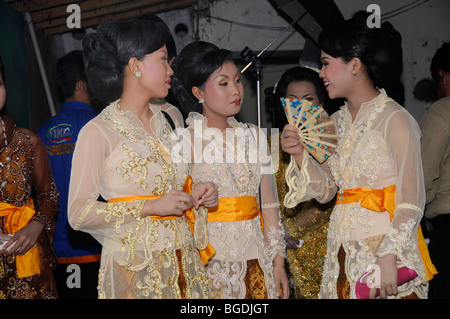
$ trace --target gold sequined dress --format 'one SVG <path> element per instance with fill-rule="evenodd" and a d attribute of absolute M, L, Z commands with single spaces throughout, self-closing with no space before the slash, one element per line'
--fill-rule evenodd
<path fill-rule="evenodd" d="M 0 199 L 2 203 L 12 204 L 17 207 L 23 207 L 32 199 L 34 203 L 35 214 L 30 221 L 35 220 L 43 224 L 44 228 L 37 240 L 41 269 L 39 274 L 22 278 L 18 276 L 16 264 L 16 254 L 0 257 L 0 299 L 52 299 L 57 297 L 56 285 L 53 277 L 52 270 L 56 264 L 55 254 L 53 248 L 54 219 L 58 209 L 58 200 L 59 194 L 56 187 L 49 162 L 42 142 L 38 135 L 28 129 L 16 127 L 12 119 L 5 115 L 0 115 L 6 129 L 4 136 L 3 125 L 0 125 Z M 8 216 L 0 216 L 0 233 L 7 234 L 5 223 L 8 223 Z"/>
<path fill-rule="evenodd" d="M 219 188 L 219 199 L 243 196 L 256 196 L 258 201 L 260 192 L 264 232 L 262 228 L 260 215 L 253 219 L 221 222 L 207 222 L 210 244 L 217 251 L 207 265 L 207 276 L 215 298 L 224 299 L 233 298 L 237 299 L 250 298 L 277 298 L 273 276 L 273 261 L 276 255 L 285 256 L 284 231 L 281 222 L 278 198 L 273 168 L 265 134 L 256 126 L 239 122 L 233 117 L 228 118 L 229 128 L 224 132 L 208 127 L 207 117 L 192 111 L 186 121 L 191 144 L 193 162 L 191 175 L 195 182 L 213 181 Z"/>
<path fill-rule="evenodd" d="M 282 201 L 288 190 L 285 178 L 285 173 L 291 157 L 280 149 L 278 152 L 273 152 L 274 163 L 278 163 L 278 169 L 276 174 L 276 178 L 278 193 L 280 199 L 282 221 L 287 232 L 286 236 L 298 241 L 300 247 L 295 249 L 287 249 L 286 254 L 287 268 L 289 271 L 289 278 L 291 289 L 291 298 L 306 299 L 316 299 L 319 293 L 326 250 L 327 232 L 330 216 L 334 201 L 323 205 L 314 200 L 302 202 L 292 208 L 287 208 Z M 268 142 L 274 147 L 279 148 L 280 142 L 280 134 L 272 136 Z M 276 139 L 273 144 L 271 139 Z M 278 140 L 278 144 L 274 143 Z"/>
<path fill-rule="evenodd" d="M 99 298 L 125 298 L 130 299 L 163 298 L 171 299 L 184 298 L 208 298 L 210 294 L 203 264 L 195 247 L 194 240 L 185 215 L 171 220 L 152 220 L 151 217 L 141 218 L 140 213 L 146 199 L 137 199 L 131 202 L 120 201 L 113 203 L 105 203 L 97 200 L 99 194 L 106 200 L 143 195 L 162 195 L 173 189 L 183 190 L 183 186 L 188 175 L 189 165 L 182 161 L 174 163 L 171 150 L 178 142 L 173 135 L 169 124 L 161 111 L 167 112 L 178 126 L 183 123 L 180 112 L 174 107 L 166 104 L 149 106 L 153 114 L 149 124 L 153 135 L 149 134 L 144 128 L 142 122 L 129 111 L 123 112 L 116 101 L 105 108 L 102 113 L 85 125 L 80 133 L 74 154 L 69 194 L 68 209 L 69 222 L 74 229 L 90 233 L 103 245 L 99 275 L 98 294 Z"/>

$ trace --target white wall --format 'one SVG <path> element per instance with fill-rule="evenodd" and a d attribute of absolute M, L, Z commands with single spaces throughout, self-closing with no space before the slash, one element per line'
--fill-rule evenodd
<path fill-rule="evenodd" d="M 382 16 L 410 4 L 418 5 L 408 11 L 398 10 L 398 14 L 381 21 L 389 21 L 403 35 L 404 69 L 402 77 L 402 82 L 405 88 L 405 107 L 418 120 L 429 105 L 416 99 L 413 94 L 414 87 L 421 80 L 425 78 L 431 78 L 429 67 L 432 56 L 443 41 L 450 41 L 450 0 L 334 0 L 345 18 L 350 18 L 352 14 L 358 10 L 365 10 L 369 4 L 376 4 L 380 6 Z M 220 46 L 235 51 L 240 51 L 246 46 L 257 52 L 265 47 L 279 32 L 263 28 L 259 29 L 206 18 L 200 18 L 199 29 L 200 38 L 215 43 Z M 266 0 L 217 0 L 210 3 L 210 10 L 211 16 L 248 24 L 283 28 L 288 23 L 279 16 L 273 7 Z M 305 41 L 299 33 L 287 35 L 279 45 L 270 48 L 280 50 L 302 50 Z M 266 87 L 273 85 L 284 69 L 280 66 L 268 66 L 263 68 L 262 79 L 263 83 L 262 90 Z M 250 92 L 243 113 L 246 120 L 255 122 L 255 117 L 248 109 L 253 104 L 249 101 L 256 98 L 253 91 L 246 84 L 246 93 Z M 268 123 L 264 118 L 263 122 Z"/>
<path fill-rule="evenodd" d="M 218 46 L 236 52 L 241 52 L 245 47 L 249 47 L 255 55 L 259 53 L 290 24 L 279 15 L 272 5 L 267 0 L 219 0 L 210 2 L 210 16 L 200 16 L 197 31 L 201 40 L 212 42 Z M 261 76 L 261 128 L 271 128 L 270 115 L 266 110 L 264 104 L 264 89 L 273 86 L 278 80 L 283 72 L 294 65 L 263 65 Z M 242 76 L 245 91 L 243 105 L 238 120 L 258 124 L 257 83 L 249 80 L 248 76 Z M 289 50 L 296 51 L 304 49 L 305 38 L 292 28 L 267 49 L 268 51 Z"/>
<path fill-rule="evenodd" d="M 450 0 L 431 0 L 427 1 L 403 0 L 335 0 L 345 18 L 350 18 L 354 12 L 361 9 L 365 10 L 369 4 L 379 4 L 382 16 L 397 9 L 412 3 L 419 4 L 419 5 L 409 10 L 382 21 L 389 21 L 402 35 L 402 41 L 404 65 L 403 69 L 402 80 L 405 87 L 405 107 L 418 121 L 429 104 L 418 100 L 413 96 L 413 91 L 417 83 L 424 78 L 431 78 L 430 67 L 431 59 L 437 49 L 441 46 L 443 41 L 450 42 Z"/>
<path fill-rule="evenodd" d="M 402 81 L 405 87 L 405 107 L 418 120 L 429 104 L 417 100 L 413 95 L 414 86 L 422 79 L 431 77 L 429 69 L 431 58 L 438 47 L 445 41 L 450 41 L 450 0 L 334 0 L 346 19 L 351 17 L 356 10 L 365 10 L 369 4 L 376 4 L 380 6 L 382 16 L 411 3 L 421 4 L 409 10 L 398 14 L 387 19 L 403 36 L 404 66 Z M 193 20 L 191 9 L 185 9 L 157 14 L 168 24 L 173 34 L 176 23 L 183 22 L 189 26 L 189 32 L 184 38 L 174 37 L 179 51 L 187 44 L 193 40 L 194 34 L 198 34 L 198 39 L 212 42 L 219 46 L 239 53 L 247 46 L 256 54 L 265 48 L 288 24 L 276 11 L 267 0 L 216 0 L 209 3 L 209 12 L 198 14 L 198 19 Z M 244 104 L 239 119 L 257 124 L 256 83 L 248 81 L 244 76 L 245 94 Z M 261 101 L 264 102 L 263 89 L 274 85 L 284 71 L 294 65 L 263 65 L 261 77 Z M 304 45 L 304 38 L 297 32 L 292 30 L 284 34 L 269 50 L 302 50 Z M 60 56 L 66 52 L 80 47 L 80 41 L 74 40 L 70 33 L 53 37 L 56 56 Z M 271 127 L 268 115 L 263 108 L 262 113 L 262 127 Z"/>

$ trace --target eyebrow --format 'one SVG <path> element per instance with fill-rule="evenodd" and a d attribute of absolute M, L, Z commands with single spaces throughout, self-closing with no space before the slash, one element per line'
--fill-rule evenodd
<path fill-rule="evenodd" d="M 228 75 L 224 74 L 219 74 L 214 78 L 216 79 L 220 77 L 230 78 Z M 234 77 L 236 77 L 240 75 L 240 73 L 241 72 L 237 71 Z"/>
<path fill-rule="evenodd" d="M 314 94 L 312 93 L 307 93 L 307 94 L 300 96 L 303 98 L 310 96 L 314 97 Z M 297 96 L 296 94 L 292 93 L 290 94 L 286 95 L 288 96 Z"/>
<path fill-rule="evenodd" d="M 160 49 L 157 51 L 158 53 L 161 52 L 167 55 L 168 53 L 166 49 L 160 48 L 162 49 Z"/>

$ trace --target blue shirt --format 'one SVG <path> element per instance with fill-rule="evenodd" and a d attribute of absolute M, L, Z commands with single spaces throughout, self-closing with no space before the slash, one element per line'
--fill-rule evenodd
<path fill-rule="evenodd" d="M 96 261 L 100 260 L 101 246 L 92 236 L 86 233 L 73 230 L 68 223 L 67 212 L 67 206 L 72 160 L 73 153 L 79 132 L 85 124 L 97 115 L 96 111 L 90 106 L 82 102 L 65 102 L 61 104 L 60 113 L 55 116 L 45 123 L 37 132 L 43 142 L 50 160 L 57 188 L 60 194 L 59 201 L 59 211 L 56 218 L 54 245 L 58 262 L 61 263 L 79 263 Z"/>

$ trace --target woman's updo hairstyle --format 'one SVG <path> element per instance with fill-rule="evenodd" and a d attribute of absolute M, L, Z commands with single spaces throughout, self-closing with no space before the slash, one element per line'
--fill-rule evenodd
<path fill-rule="evenodd" d="M 143 59 L 145 55 L 152 53 L 164 46 L 170 38 L 170 31 L 164 22 L 147 19 L 132 19 L 128 20 L 107 20 L 100 24 L 96 32 L 85 36 L 82 42 L 86 74 L 90 88 L 96 97 L 105 102 L 109 103 L 118 99 L 122 94 L 124 74 L 125 68 L 131 58 L 134 57 L 139 60 Z"/>
<path fill-rule="evenodd" d="M 403 68 L 402 49 L 401 45 L 402 39 L 400 33 L 393 28 L 392 24 L 385 22 L 381 24 L 380 28 L 369 28 L 367 25 L 368 13 L 364 11 L 358 11 L 352 18 L 335 27 L 322 31 L 319 37 L 319 47 L 326 53 L 335 58 L 342 58 L 345 62 L 349 62 L 354 58 L 359 58 L 366 68 L 369 76 L 376 87 L 388 89 L 397 84 L 401 75 Z"/>
<path fill-rule="evenodd" d="M 311 69 L 302 66 L 298 66 L 287 70 L 282 75 L 276 86 L 274 94 L 278 99 L 286 96 L 286 92 L 288 87 L 290 83 L 304 81 L 312 83 L 315 89 L 315 93 L 316 93 L 319 99 L 319 103 L 324 103 L 327 96 L 327 93 L 324 85 L 323 84 L 323 80 L 319 77 L 319 73 Z"/>
<path fill-rule="evenodd" d="M 185 116 L 192 112 L 202 113 L 202 106 L 192 92 L 192 88 L 195 86 L 201 89 L 212 73 L 218 69 L 226 62 L 233 61 L 231 51 L 220 49 L 215 45 L 211 43 L 203 41 L 195 41 L 184 47 L 174 61 L 172 67 L 174 74 L 172 78 L 172 86 L 171 90 L 178 102 L 181 110 Z"/>

